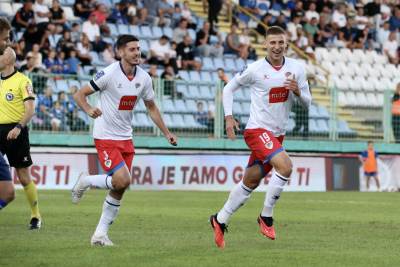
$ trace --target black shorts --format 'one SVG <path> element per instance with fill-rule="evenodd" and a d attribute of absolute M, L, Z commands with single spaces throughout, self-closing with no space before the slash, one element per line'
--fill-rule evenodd
<path fill-rule="evenodd" d="M 12 180 L 9 167 L 4 158 L 2 154 L 0 152 L 0 181 L 10 181 Z"/>
<path fill-rule="evenodd" d="M 17 139 L 13 140 L 7 140 L 7 136 L 9 132 L 15 127 L 16 123 L 11 124 L 0 124 L 0 151 L 7 156 L 10 166 L 17 168 L 23 168 L 28 167 L 32 165 L 32 161 L 30 153 L 29 135 L 29 131 L 28 127 L 24 127 L 21 131 Z"/>

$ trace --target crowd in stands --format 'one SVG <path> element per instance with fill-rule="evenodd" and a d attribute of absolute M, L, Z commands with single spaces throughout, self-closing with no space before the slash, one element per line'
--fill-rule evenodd
<path fill-rule="evenodd" d="M 261 20 L 267 26 L 277 25 L 287 30 L 291 42 L 312 56 L 315 47 L 331 47 L 357 49 L 376 50 L 386 55 L 390 63 L 399 64 L 400 22 L 400 4 L 398 0 L 349 0 L 343 1 L 321 0 L 298 1 L 292 0 L 285 1 L 281 0 L 240 0 L 238 4 L 248 12 Z M 264 26 L 256 23 L 245 12 L 239 12 L 238 16 L 241 23 L 245 24 L 245 27 L 253 27 L 259 34 L 264 35 L 266 30 Z"/>

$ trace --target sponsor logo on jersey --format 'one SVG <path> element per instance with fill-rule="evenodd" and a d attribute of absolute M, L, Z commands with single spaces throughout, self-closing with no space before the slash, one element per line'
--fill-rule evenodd
<path fill-rule="evenodd" d="M 140 86 L 140 83 L 136 83 L 135 86 L 137 88 L 141 87 Z"/>
<path fill-rule="evenodd" d="M 265 147 L 268 149 L 272 149 L 273 147 L 273 141 L 270 141 L 265 143 Z"/>
<path fill-rule="evenodd" d="M 286 72 L 285 75 L 288 79 L 292 74 L 291 72 Z"/>
<path fill-rule="evenodd" d="M 120 102 L 118 110 L 133 110 L 134 107 L 137 99 L 137 96 L 122 96 L 120 100 Z"/>
<path fill-rule="evenodd" d="M 269 103 L 275 103 L 286 102 L 288 98 L 289 92 L 289 90 L 284 87 L 274 87 L 276 88 L 271 88 L 269 94 Z"/>
<path fill-rule="evenodd" d="M 31 84 L 29 83 L 27 83 L 26 88 L 25 88 L 28 95 L 31 95 L 29 96 L 33 95 L 33 88 Z"/>
<path fill-rule="evenodd" d="M 94 81 L 98 80 L 99 79 L 106 74 L 104 72 L 103 70 L 101 71 L 96 73 L 95 78 L 94 76 Z"/>
<path fill-rule="evenodd" d="M 9 94 L 8 92 L 5 96 L 7 101 L 12 101 L 14 99 L 14 95 L 13 94 L 9 92 Z"/>

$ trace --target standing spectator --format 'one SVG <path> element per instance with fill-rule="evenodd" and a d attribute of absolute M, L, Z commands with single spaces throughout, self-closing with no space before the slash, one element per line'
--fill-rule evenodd
<path fill-rule="evenodd" d="M 56 30 L 57 33 L 61 33 L 65 28 L 66 18 L 64 11 L 60 5 L 59 0 L 53 0 L 52 2 L 52 6 L 50 9 L 50 14 L 51 14 L 50 18 L 50 22 L 55 25 L 56 25 L 57 29 Z"/>
<path fill-rule="evenodd" d="M 172 98 L 176 98 L 177 94 L 176 87 L 175 83 L 176 75 L 172 66 L 168 65 L 169 66 L 166 66 L 164 71 L 161 76 L 161 77 L 164 81 L 164 95 L 168 95 L 172 97 Z"/>
<path fill-rule="evenodd" d="M 214 23 L 218 23 L 218 15 L 222 8 L 223 0 L 202 0 L 203 4 L 203 9 L 205 13 L 206 11 L 206 6 L 208 6 L 208 20 L 210 24 L 211 29 L 215 31 L 215 27 Z"/>
<path fill-rule="evenodd" d="M 377 188 L 378 192 L 380 189 L 380 185 L 378 175 L 378 168 L 377 161 L 378 155 L 376 151 L 374 149 L 373 143 L 372 141 L 368 141 L 368 149 L 362 152 L 361 153 L 359 157 L 360 162 L 363 166 L 364 172 L 364 176 L 366 180 L 366 188 L 369 192 L 370 178 L 373 177 L 376 183 Z"/>
<path fill-rule="evenodd" d="M 229 82 L 229 79 L 225 73 L 224 69 L 222 68 L 218 68 L 217 71 L 218 78 L 220 82 L 222 82 L 224 86 Z"/>
<path fill-rule="evenodd" d="M 36 0 L 34 5 L 33 8 L 34 13 L 35 17 L 35 22 L 37 25 L 39 30 L 41 30 L 46 29 L 48 24 L 50 20 L 51 14 L 49 9 L 47 5 L 45 3 L 44 5 L 44 0 Z"/>
<path fill-rule="evenodd" d="M 222 57 L 223 55 L 223 47 L 220 41 L 217 44 L 213 45 L 210 44 L 210 23 L 208 22 L 204 22 L 203 25 L 202 29 L 199 30 L 196 35 L 196 40 L 195 44 L 197 53 L 201 56 L 206 57 L 212 56 L 213 57 Z M 220 38 L 220 36 L 217 37 Z"/>
<path fill-rule="evenodd" d="M 17 12 L 14 17 L 12 21 L 12 26 L 15 27 L 16 32 L 19 32 L 20 30 L 27 29 L 30 24 L 34 24 L 35 23 L 34 16 L 33 5 L 33 1 L 31 0 L 26 0 L 23 5 Z"/>
<path fill-rule="evenodd" d="M 181 63 L 182 69 L 190 69 L 192 68 L 198 71 L 201 69 L 201 62 L 195 60 L 195 49 L 191 38 L 190 35 L 186 35 L 181 43 L 179 43 L 176 49 L 178 59 L 181 59 Z"/>
<path fill-rule="evenodd" d="M 400 81 L 398 84 L 397 82 L 396 90 L 393 96 L 392 101 L 392 127 L 395 140 L 396 143 L 400 143 Z"/>
<path fill-rule="evenodd" d="M 384 54 L 388 57 L 390 63 L 394 64 L 398 64 L 399 62 L 398 53 L 398 49 L 397 34 L 394 30 L 393 32 L 390 32 L 388 39 L 384 42 L 383 46 L 383 50 Z"/>
<path fill-rule="evenodd" d="M 88 19 L 90 15 L 94 10 L 94 9 L 91 3 L 93 1 L 89 0 L 75 0 L 75 2 L 73 6 L 74 14 L 74 15 L 83 19 Z"/>
<path fill-rule="evenodd" d="M 100 36 L 100 28 L 98 24 L 96 22 L 96 16 L 93 12 L 89 17 L 89 19 L 83 23 L 82 28 L 82 33 L 85 33 L 87 36 L 90 42 L 94 42 L 97 36 L 101 37 Z"/>
<path fill-rule="evenodd" d="M 183 41 L 184 36 L 188 34 L 188 22 L 185 18 L 181 18 L 180 22 L 179 20 L 179 25 L 178 27 L 174 29 L 173 34 L 173 38 L 172 38 L 174 42 L 179 43 Z"/>

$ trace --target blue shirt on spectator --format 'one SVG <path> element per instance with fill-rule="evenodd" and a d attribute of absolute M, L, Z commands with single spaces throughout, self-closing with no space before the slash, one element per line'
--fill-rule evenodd
<path fill-rule="evenodd" d="M 395 31 L 400 29 L 400 19 L 395 16 L 391 16 L 389 20 L 390 27 L 390 31 Z"/>

